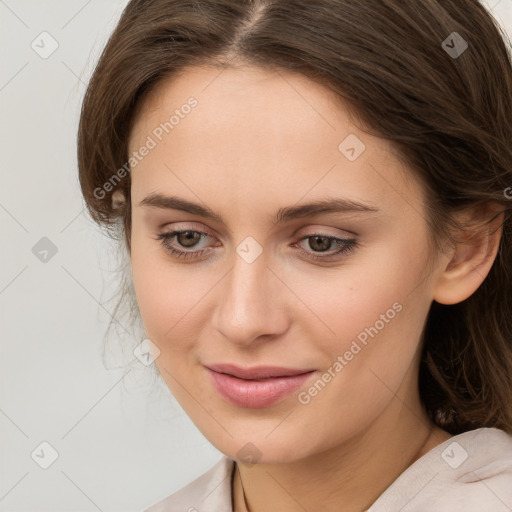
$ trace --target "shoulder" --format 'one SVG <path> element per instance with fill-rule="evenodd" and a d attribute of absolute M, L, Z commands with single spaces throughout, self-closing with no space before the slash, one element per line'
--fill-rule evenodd
<path fill-rule="evenodd" d="M 231 478 L 234 467 L 234 461 L 224 455 L 213 467 L 178 491 L 147 509 L 143 512 L 173 512 L 177 511 L 182 512 L 227 512 L 231 511 Z"/>
<path fill-rule="evenodd" d="M 456 511 L 473 512 L 509 512 L 512 507 L 512 435 L 495 428 L 479 428 L 452 437 L 439 445 L 420 458 L 400 475 L 368 510 L 368 512 L 382 512 L 393 509 L 399 509 L 404 512 L 419 512 L 429 509 L 438 512 L 452 512 Z"/>

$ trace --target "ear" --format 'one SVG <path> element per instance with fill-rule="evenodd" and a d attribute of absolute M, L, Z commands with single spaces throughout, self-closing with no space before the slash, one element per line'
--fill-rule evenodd
<path fill-rule="evenodd" d="M 123 192 L 119 189 L 116 189 L 113 193 L 111 197 L 112 205 L 112 209 L 116 209 L 118 208 L 126 202 L 126 199 Z"/>
<path fill-rule="evenodd" d="M 504 214 L 500 212 L 499 205 L 495 204 L 477 212 L 467 213 L 457 216 L 457 219 L 465 228 L 457 233 L 458 244 L 450 249 L 442 260 L 442 271 L 435 284 L 433 297 L 436 302 L 447 305 L 455 304 L 463 301 L 472 295 L 481 285 L 489 273 L 498 251 L 502 233 L 502 226 L 504 219 Z"/>

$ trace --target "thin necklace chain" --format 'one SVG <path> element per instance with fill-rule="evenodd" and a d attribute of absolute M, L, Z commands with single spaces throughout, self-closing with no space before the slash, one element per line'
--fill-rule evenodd
<path fill-rule="evenodd" d="M 239 477 L 242 488 L 243 498 L 245 510 L 244 512 L 250 512 L 249 509 L 246 499 L 245 492 L 239 468 L 238 463 L 235 462 Z"/>

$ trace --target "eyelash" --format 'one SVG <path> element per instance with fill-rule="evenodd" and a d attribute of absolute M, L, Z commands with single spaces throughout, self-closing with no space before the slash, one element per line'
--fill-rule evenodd
<path fill-rule="evenodd" d="M 307 254 L 308 258 L 318 261 L 327 261 L 333 259 L 337 256 L 346 255 L 353 251 L 357 245 L 356 239 L 344 239 L 318 233 L 314 233 L 303 237 L 298 242 L 311 238 L 318 237 L 328 239 L 341 246 L 339 250 L 327 256 L 323 256 L 300 249 L 301 252 Z M 175 257 L 179 258 L 200 258 L 208 249 L 204 249 L 197 251 L 183 251 L 178 249 L 169 242 L 174 236 L 188 232 L 201 234 L 202 239 L 209 234 L 201 231 L 185 229 L 186 230 L 176 230 L 161 233 L 154 239 L 161 241 L 162 246 Z"/>

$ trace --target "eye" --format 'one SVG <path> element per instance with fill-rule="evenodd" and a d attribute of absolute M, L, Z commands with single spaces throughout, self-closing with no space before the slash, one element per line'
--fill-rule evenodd
<path fill-rule="evenodd" d="M 291 246 L 296 246 L 308 239 L 311 250 L 299 249 L 301 253 L 305 254 L 307 258 L 326 261 L 341 255 L 345 255 L 354 250 L 357 245 L 356 239 L 345 239 L 319 233 L 313 233 L 302 237 L 300 240 Z M 210 237 L 207 232 L 195 230 L 174 230 L 172 231 L 159 233 L 155 240 L 160 240 L 163 247 L 174 256 L 179 259 L 194 258 L 199 258 L 209 251 L 209 247 L 198 250 L 184 250 L 180 248 L 194 248 L 202 239 Z M 337 248 L 333 253 L 332 247 Z M 172 243 L 174 238 L 176 243 Z M 325 255 L 321 253 L 330 253 Z"/>
<path fill-rule="evenodd" d="M 317 233 L 307 235 L 301 238 L 298 243 L 309 240 L 308 244 L 313 250 L 313 252 L 302 250 L 300 251 L 306 253 L 306 256 L 315 260 L 322 260 L 327 261 L 341 255 L 346 255 L 355 249 L 357 245 L 356 239 L 348 239 L 335 237 L 331 235 Z M 333 247 L 331 246 L 337 247 L 337 250 L 326 255 L 321 254 L 328 251 Z"/>
<path fill-rule="evenodd" d="M 165 249 L 178 258 L 197 258 L 203 255 L 206 251 L 205 249 L 193 251 L 185 251 L 178 249 L 175 245 L 171 243 L 171 240 L 176 237 L 178 243 L 182 247 L 186 248 L 195 246 L 199 241 L 209 236 L 208 233 L 195 230 L 172 230 L 174 231 L 160 233 L 156 239 L 161 241 L 162 244 Z"/>

